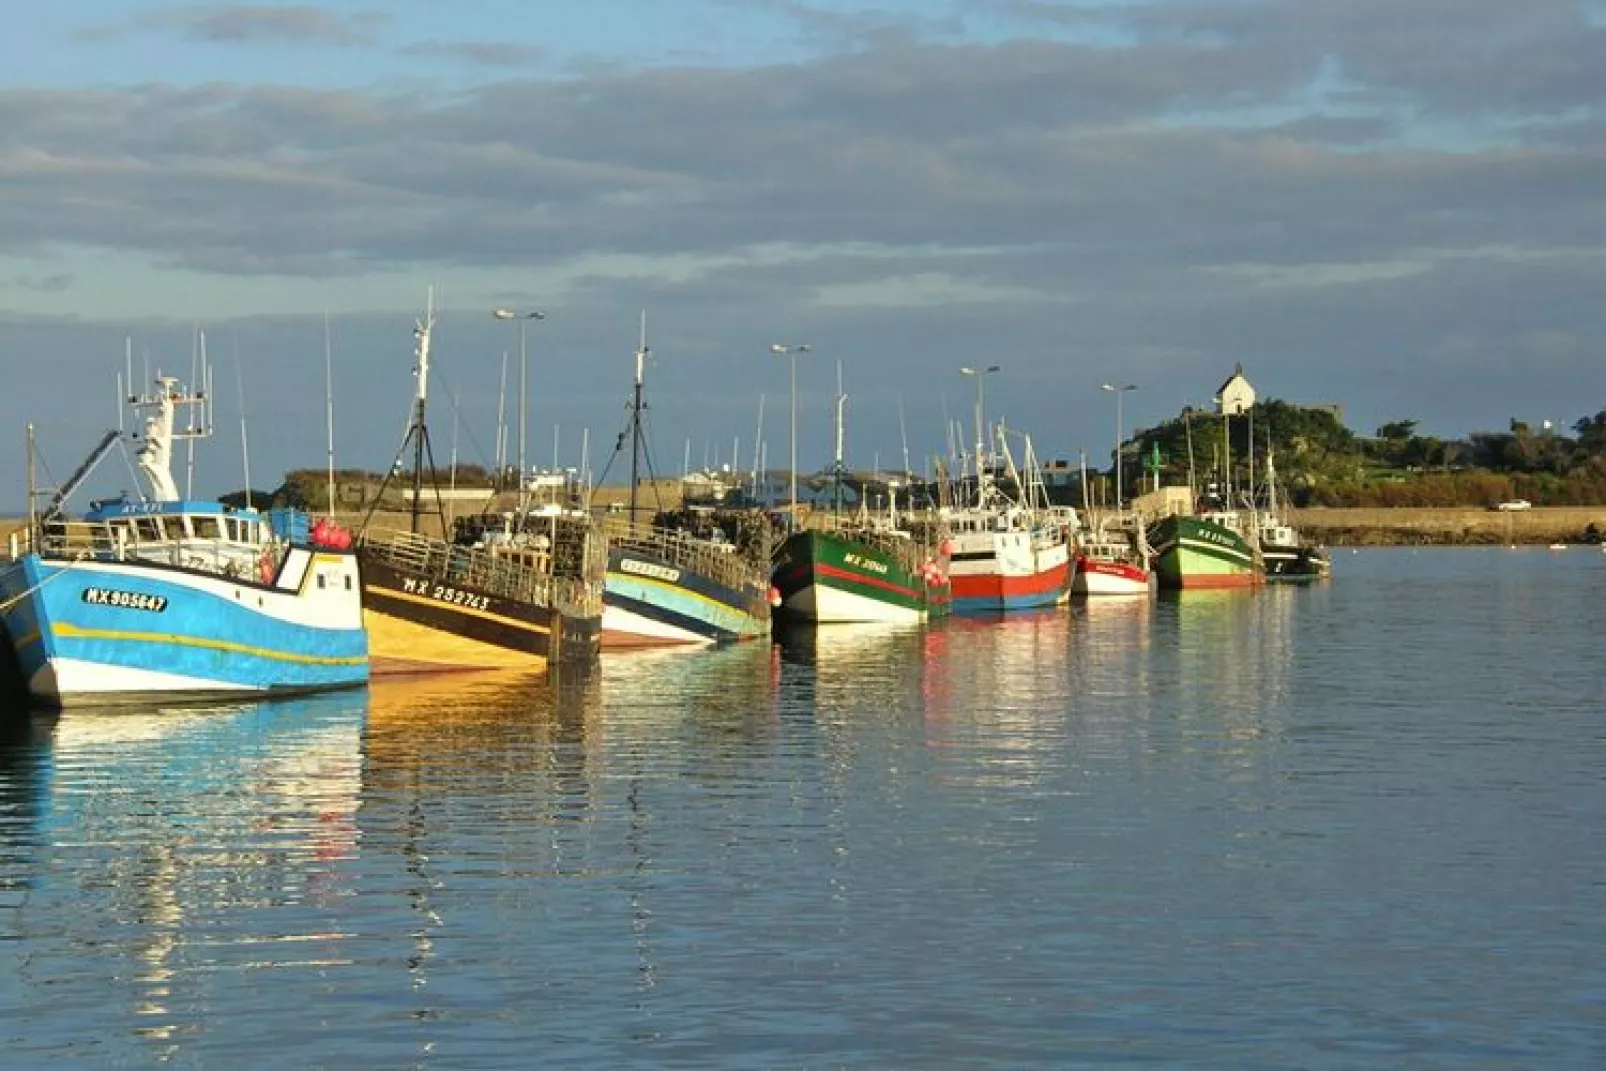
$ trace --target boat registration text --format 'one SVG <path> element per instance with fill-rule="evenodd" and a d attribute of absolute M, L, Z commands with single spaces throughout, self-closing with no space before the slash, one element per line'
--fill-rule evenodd
<path fill-rule="evenodd" d="M 402 584 L 404 593 L 419 595 L 450 604 L 478 610 L 486 610 L 490 605 L 491 601 L 490 597 L 475 594 L 451 587 L 432 583 L 426 580 L 404 578 Z"/>
<path fill-rule="evenodd" d="M 655 579 L 670 583 L 678 581 L 680 577 L 680 570 L 656 564 L 625 558 L 620 561 L 620 570 L 623 572 Z"/>
<path fill-rule="evenodd" d="M 91 605 L 106 606 L 160 613 L 165 611 L 168 601 L 164 596 L 95 587 L 87 587 L 82 594 L 82 601 Z"/>

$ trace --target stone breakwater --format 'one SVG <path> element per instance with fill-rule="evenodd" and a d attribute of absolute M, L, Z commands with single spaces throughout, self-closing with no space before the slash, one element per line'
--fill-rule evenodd
<path fill-rule="evenodd" d="M 1606 533 L 1606 506 L 1571 506 L 1567 507 L 1537 507 L 1529 510 L 1505 512 L 1476 508 L 1314 508 L 1292 511 L 1291 522 L 1310 539 L 1333 546 L 1547 544 L 1590 541 L 1590 525 L 1598 533 Z"/>
<path fill-rule="evenodd" d="M 1313 508 L 1291 511 L 1290 520 L 1309 539 L 1332 546 L 1548 544 L 1593 541 L 1589 533 L 1592 524 L 1596 533 L 1606 534 L 1606 505 L 1567 507 L 1537 507 L 1526 511 L 1500 512 L 1477 508 Z M 376 512 L 371 522 L 378 527 L 406 530 L 410 516 L 403 512 Z M 26 523 L 20 519 L 0 519 L 0 549 L 12 532 L 21 530 Z M 424 529 L 433 535 L 440 527 L 432 507 L 422 519 Z M 360 515 L 341 514 L 339 519 L 350 526 L 360 522 Z"/>

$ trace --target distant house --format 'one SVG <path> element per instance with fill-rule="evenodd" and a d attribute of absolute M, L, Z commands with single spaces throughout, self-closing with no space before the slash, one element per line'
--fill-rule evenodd
<path fill-rule="evenodd" d="M 728 495 L 741 489 L 745 481 L 741 474 L 733 474 L 728 464 L 717 470 L 707 469 L 685 474 L 681 481 L 682 501 L 687 504 L 712 505 L 724 502 Z"/>
<path fill-rule="evenodd" d="M 1234 374 L 1218 390 L 1215 399 L 1218 412 L 1224 415 L 1235 416 L 1243 415 L 1256 404 L 1257 396 L 1255 389 L 1243 374 L 1243 367 L 1241 363 L 1236 365 Z"/>
<path fill-rule="evenodd" d="M 792 486 L 792 473 L 785 469 L 765 469 L 755 483 L 751 474 L 734 474 L 726 471 L 691 473 L 683 481 L 685 499 L 688 503 L 703 504 L 729 503 L 756 506 L 766 509 L 780 509 L 789 505 Z M 812 474 L 799 473 L 795 481 L 799 505 L 816 509 L 831 508 L 836 500 L 835 482 L 832 473 L 824 471 Z M 850 473 L 845 475 L 842 499 L 843 505 L 857 508 L 863 481 Z"/>

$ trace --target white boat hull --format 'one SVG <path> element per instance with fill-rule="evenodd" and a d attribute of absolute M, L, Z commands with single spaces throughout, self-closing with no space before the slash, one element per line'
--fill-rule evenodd
<path fill-rule="evenodd" d="M 918 623 L 926 617 L 921 611 L 897 605 L 887 601 L 870 598 L 817 583 L 812 583 L 803 587 L 784 603 L 784 610 L 805 620 L 823 624 L 876 623 Z"/>
<path fill-rule="evenodd" d="M 1116 596 L 1146 594 L 1150 589 L 1150 576 L 1148 572 L 1135 566 L 1120 565 L 1079 558 L 1072 581 L 1072 594 L 1079 596 Z"/>

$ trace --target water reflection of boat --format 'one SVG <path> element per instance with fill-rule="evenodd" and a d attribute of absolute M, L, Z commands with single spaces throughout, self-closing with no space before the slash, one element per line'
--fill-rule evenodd
<path fill-rule="evenodd" d="M 0 904 L 10 896 L 25 891 L 34 880 L 33 851 L 42 844 L 38 829 L 43 810 L 42 800 L 47 782 L 47 762 L 53 721 L 45 718 L 8 717 L 0 710 Z M 0 926 L 0 938 L 6 937 L 6 930 Z"/>
<path fill-rule="evenodd" d="M 413 677 L 376 678 L 369 688 L 369 712 L 364 748 L 370 790 L 434 794 L 474 791 L 490 773 L 530 778 L 532 791 L 550 765 L 544 751 L 563 739 L 582 744 L 596 733 L 601 715 L 596 672 L 567 676 L 550 669 L 539 673 L 493 670 Z"/>
<path fill-rule="evenodd" d="M 101 1057 L 114 1063 L 193 1062 L 198 1051 L 186 1049 L 206 1034 L 217 979 L 230 971 L 344 964 L 343 934 L 327 932 L 329 911 L 352 891 L 346 862 L 355 856 L 363 702 L 360 692 L 224 705 L 80 707 L 36 724 L 32 761 L 47 786 L 40 794 L 34 834 L 49 856 L 24 871 L 49 875 L 27 889 L 8 919 L 38 947 L 68 949 L 81 976 L 102 978 L 94 1036 Z"/>
<path fill-rule="evenodd" d="M 910 650 L 916 645 L 914 639 L 922 633 L 919 623 L 874 622 L 833 624 L 821 626 L 803 622 L 785 624 L 778 622 L 772 635 L 780 649 L 783 661 L 798 664 L 822 666 L 830 659 L 839 658 L 856 665 L 891 655 L 894 649 Z"/>
<path fill-rule="evenodd" d="M 1154 600 L 1151 592 L 1145 590 L 1142 594 L 1106 595 L 1073 604 L 1072 624 L 1081 642 L 1077 645 L 1079 654 L 1088 656 L 1089 661 L 1113 647 L 1127 653 L 1147 650 L 1150 645 L 1150 629 Z"/>
<path fill-rule="evenodd" d="M 955 666 L 944 667 L 976 695 L 988 697 L 974 706 L 999 719 L 1039 718 L 1043 712 L 1061 712 L 1075 683 L 1068 667 L 1071 644 L 1071 615 L 1057 607 L 1016 614 L 1004 620 L 960 620 L 955 623 L 953 642 L 960 654 Z"/>
<path fill-rule="evenodd" d="M 1190 707 L 1221 712 L 1245 723 L 1258 724 L 1269 702 L 1286 693 L 1292 656 L 1290 630 L 1294 605 L 1308 590 L 1267 587 L 1261 589 L 1166 591 L 1156 603 L 1155 620 L 1157 633 L 1174 633 L 1170 644 L 1178 663 L 1177 673 L 1182 688 L 1198 692 Z"/>

